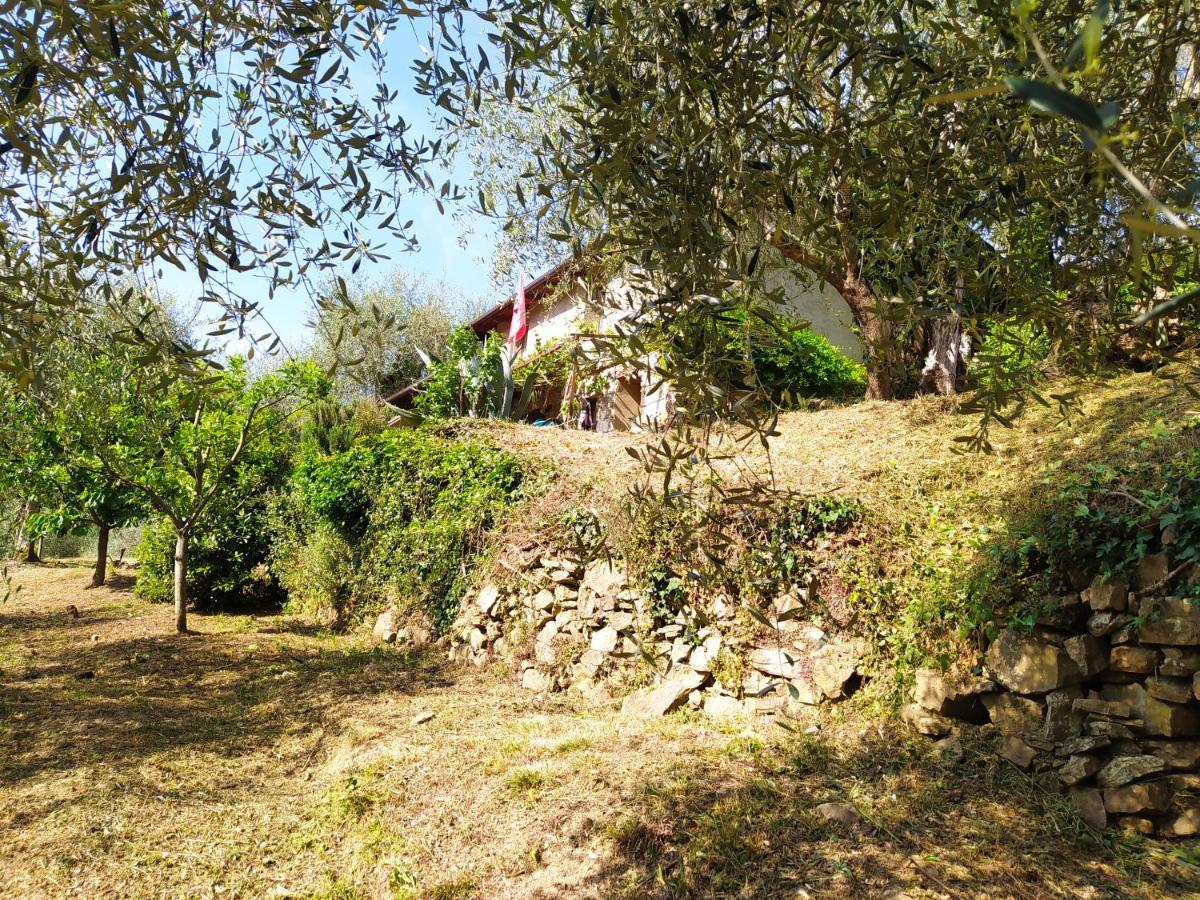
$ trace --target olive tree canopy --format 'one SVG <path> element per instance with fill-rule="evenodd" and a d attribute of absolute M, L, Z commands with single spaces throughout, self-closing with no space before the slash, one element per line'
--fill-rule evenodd
<path fill-rule="evenodd" d="M 19 378 L 32 367 L 31 343 L 69 307 L 89 293 L 120 300 L 130 277 L 143 280 L 169 266 L 197 273 L 221 334 L 234 334 L 270 346 L 272 335 L 246 332 L 247 324 L 279 287 L 304 284 L 321 270 L 379 258 L 381 233 L 404 247 L 415 239 L 398 206 L 405 192 L 433 186 L 422 168 L 442 147 L 414 134 L 399 112 L 398 91 L 385 77 L 387 38 L 424 12 L 406 0 L 217 0 L 201 3 L 172 0 L 84 3 L 13 0 L 0 13 L 0 366 Z M 260 276 L 261 289 L 245 297 L 230 280 L 247 271 Z"/>

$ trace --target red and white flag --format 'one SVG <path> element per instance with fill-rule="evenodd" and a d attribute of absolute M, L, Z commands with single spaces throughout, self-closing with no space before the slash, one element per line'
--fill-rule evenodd
<path fill-rule="evenodd" d="M 523 342 L 528 330 L 526 300 L 524 286 L 524 272 L 522 267 L 519 271 L 516 294 L 514 301 L 512 317 L 507 342 L 514 350 L 518 349 Z"/>

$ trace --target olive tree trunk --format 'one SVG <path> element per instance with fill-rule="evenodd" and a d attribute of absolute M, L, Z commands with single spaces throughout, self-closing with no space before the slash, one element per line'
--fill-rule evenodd
<path fill-rule="evenodd" d="M 186 574 L 189 534 L 187 529 L 177 529 L 174 559 L 174 600 L 175 620 L 177 632 L 181 634 L 187 633 L 187 593 Z"/>
<path fill-rule="evenodd" d="M 110 527 L 109 523 L 101 522 L 98 526 L 96 561 L 91 584 L 94 588 L 101 586 L 106 583 Z"/>
<path fill-rule="evenodd" d="M 950 396 L 958 390 L 960 382 L 960 373 L 965 360 L 961 319 L 956 312 L 932 319 L 928 324 L 928 348 L 920 382 L 920 390 L 933 392 L 943 396 Z"/>

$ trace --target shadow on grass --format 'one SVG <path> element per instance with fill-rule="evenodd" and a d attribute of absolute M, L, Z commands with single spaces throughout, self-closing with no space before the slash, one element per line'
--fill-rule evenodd
<path fill-rule="evenodd" d="M 681 760 L 666 774 L 644 784 L 626 804 L 627 815 L 604 828 L 615 855 L 594 880 L 636 897 L 899 897 L 920 896 L 1040 898 L 1054 896 L 1166 897 L 1200 889 L 1200 869 L 1133 839 L 1093 833 L 1071 811 L 1064 798 L 1043 792 L 1030 779 L 997 759 L 985 742 L 966 740 L 966 756 L 954 761 L 937 757 L 923 738 L 912 743 L 902 734 L 865 740 L 838 751 L 818 738 L 796 738 L 779 753 L 744 744 L 734 767 L 726 760 Z M 815 810 L 823 803 L 844 803 L 856 811 L 848 825 L 828 820 Z"/>
<path fill-rule="evenodd" d="M 269 747 L 285 735 L 305 735 L 326 722 L 330 710 L 350 697 L 383 694 L 413 694 L 454 682 L 438 652 L 406 653 L 380 646 L 320 647 L 270 619 L 250 620 L 258 628 L 244 633 L 173 635 L 160 622 L 162 633 L 131 635 L 124 625 L 112 628 L 118 639 L 92 641 L 89 635 L 129 613 L 108 613 L 102 605 L 75 622 L 56 610 L 0 616 L 0 634 L 29 638 L 33 653 L 26 667 L 0 671 L 0 783 L 11 784 L 96 763 L 128 771 L 159 753 L 209 753 L 229 756 Z"/>

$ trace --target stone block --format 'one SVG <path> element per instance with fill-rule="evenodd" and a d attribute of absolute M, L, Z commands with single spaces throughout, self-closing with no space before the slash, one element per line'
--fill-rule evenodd
<path fill-rule="evenodd" d="M 585 569 L 582 582 L 582 586 L 596 596 L 614 598 L 625 588 L 627 581 L 625 573 L 620 569 L 616 567 L 608 560 L 597 560 L 588 564 Z"/>
<path fill-rule="evenodd" d="M 1116 756 L 1097 773 L 1097 784 L 1102 788 L 1112 788 L 1119 787 L 1146 777 L 1163 772 L 1167 765 L 1155 755 L 1138 755 L 1136 756 Z"/>
<path fill-rule="evenodd" d="M 1145 742 L 1145 750 L 1163 760 L 1168 768 L 1178 771 L 1192 771 L 1200 768 L 1200 741 L 1180 741 L 1150 740 Z"/>
<path fill-rule="evenodd" d="M 1094 612 L 1087 620 L 1087 629 L 1092 636 L 1099 637 L 1109 636 L 1120 629 L 1131 624 L 1135 618 L 1127 613 L 1103 610 Z"/>
<path fill-rule="evenodd" d="M 1012 735 L 1008 735 L 1002 741 L 997 751 L 998 755 L 1012 763 L 1022 770 L 1029 770 L 1037 756 L 1037 751 L 1018 738 Z"/>
<path fill-rule="evenodd" d="M 1083 735 L 1063 742 L 1054 750 L 1057 756 L 1064 757 L 1096 752 L 1109 746 L 1112 742 L 1112 738 L 1107 735 Z"/>
<path fill-rule="evenodd" d="M 1073 702 L 1082 696 L 1082 692 L 1078 685 L 1052 692 L 1046 696 L 1046 711 L 1044 723 L 1039 735 L 1051 741 L 1060 742 L 1071 738 L 1080 733 L 1084 719 L 1084 714 L 1077 712 L 1073 709 Z"/>
<path fill-rule="evenodd" d="M 626 697 L 622 705 L 622 712 L 627 715 L 642 718 L 655 717 L 663 715 L 685 702 L 689 694 L 703 685 L 707 676 L 687 668 L 676 668 L 658 685 L 638 690 Z"/>
<path fill-rule="evenodd" d="M 398 632 L 396 611 L 392 609 L 387 609 L 377 619 L 373 629 L 373 637 L 377 640 L 387 643 L 396 643 Z"/>
<path fill-rule="evenodd" d="M 1130 718 L 1133 714 L 1133 707 L 1129 702 L 1116 700 L 1108 700 L 1092 697 L 1075 700 L 1072 705 L 1074 710 L 1087 714 L 1091 714 L 1116 718 Z"/>
<path fill-rule="evenodd" d="M 1165 702 L 1152 697 L 1143 685 L 1137 683 L 1126 685 L 1105 685 L 1101 692 L 1104 699 L 1128 703 L 1136 717 L 1143 722 L 1143 728 L 1148 735 L 1170 737 L 1192 737 L 1200 734 L 1200 710 L 1193 704 L 1184 705 Z"/>
<path fill-rule="evenodd" d="M 1157 699 L 1173 703 L 1186 703 L 1193 699 L 1193 682 L 1189 679 L 1173 679 L 1159 676 L 1148 678 L 1145 682 L 1146 689 L 1151 696 Z"/>
<path fill-rule="evenodd" d="M 1070 799 L 1077 813 L 1084 822 L 1094 829 L 1103 831 L 1107 826 L 1107 816 L 1102 796 L 1099 790 L 1084 788 L 1077 788 L 1070 791 Z"/>
<path fill-rule="evenodd" d="M 784 679 L 790 679 L 800 677 L 801 673 L 797 665 L 798 657 L 797 653 L 778 648 L 758 647 L 749 654 L 749 661 L 752 666 L 765 674 Z"/>
<path fill-rule="evenodd" d="M 1149 674 L 1154 672 L 1158 661 L 1158 651 L 1152 648 L 1129 645 L 1111 647 L 1108 660 L 1109 667 L 1113 670 L 1119 672 L 1142 674 Z"/>
<path fill-rule="evenodd" d="M 1143 591 L 1153 587 L 1164 581 L 1170 570 L 1169 557 L 1164 553 L 1148 554 L 1140 560 L 1134 573 L 1133 582 L 1135 589 Z"/>
<path fill-rule="evenodd" d="M 1084 730 L 1086 734 L 1096 736 L 1104 736 L 1112 740 L 1130 740 L 1134 739 L 1134 733 L 1127 725 L 1107 720 L 1094 720 L 1085 723 Z"/>
<path fill-rule="evenodd" d="M 590 648 L 595 651 L 609 654 L 616 650 L 620 635 L 615 628 L 610 625 L 602 628 L 593 633 L 590 642 Z"/>
<path fill-rule="evenodd" d="M 1164 812 L 1168 809 L 1172 794 L 1167 784 L 1160 780 L 1127 785 L 1103 790 L 1104 809 L 1110 814 L 1135 814 L 1148 813 L 1155 814 Z"/>
<path fill-rule="evenodd" d="M 929 669 L 923 669 L 916 672 L 915 701 L 922 707 L 938 714 L 979 724 L 987 720 L 987 713 L 979 695 L 995 691 L 997 687 L 991 680 L 971 674 L 951 674 Z"/>
<path fill-rule="evenodd" d="M 528 690 L 543 693 L 551 691 L 554 685 L 554 680 L 552 676 L 542 670 L 535 668 L 527 668 L 522 675 L 522 687 Z"/>
<path fill-rule="evenodd" d="M 932 711 L 926 709 L 917 704 L 913 703 L 905 706 L 901 712 L 901 719 L 920 733 L 928 736 L 941 738 L 950 733 L 952 726 L 952 721 L 948 718 Z"/>
<path fill-rule="evenodd" d="M 1192 604 L 1188 599 L 1176 597 L 1149 598 L 1143 603 L 1141 627 L 1139 631 L 1139 638 L 1143 643 L 1182 646 L 1200 646 L 1200 608 Z"/>
<path fill-rule="evenodd" d="M 736 698 L 728 695 L 712 694 L 705 696 L 701 708 L 705 714 L 720 718 L 726 718 L 740 715 L 744 712 L 743 703 Z"/>
<path fill-rule="evenodd" d="M 1010 690 L 1022 694 L 1046 693 L 1069 684 L 1078 683 L 1083 677 L 1078 666 L 1064 649 L 1030 632 L 1009 628 L 1002 632 L 987 650 L 986 665 L 988 674 Z"/>
<path fill-rule="evenodd" d="M 1170 665 L 1177 671 L 1162 673 L 1174 676 L 1188 676 L 1200 670 L 1200 651 L 1178 647 L 1162 647 L 1163 658 L 1162 666 Z"/>
<path fill-rule="evenodd" d="M 983 700 L 992 722 L 1002 734 L 1016 734 L 1036 731 L 1042 724 L 1045 710 L 1041 702 L 1012 694 L 983 694 Z"/>
<path fill-rule="evenodd" d="M 822 645 L 811 657 L 811 680 L 824 696 L 833 700 L 841 699 L 849 696 L 857 683 L 858 667 L 861 657 L 861 651 L 857 644 L 847 641 L 838 641 Z"/>
<path fill-rule="evenodd" d="M 1184 810 L 1176 816 L 1172 817 L 1159 828 L 1159 833 L 1171 837 L 1193 837 L 1200 833 L 1200 808 L 1193 807 Z"/>
<path fill-rule="evenodd" d="M 1080 635 L 1069 638 L 1064 642 L 1063 647 L 1078 669 L 1081 676 L 1085 679 L 1090 678 L 1101 672 L 1108 667 L 1109 663 L 1108 655 L 1105 644 L 1097 638 L 1090 635 Z"/>
<path fill-rule="evenodd" d="M 1085 755 L 1077 755 L 1071 757 L 1057 772 L 1058 776 L 1062 783 L 1068 787 L 1076 786 L 1102 770 L 1103 764 L 1097 757 Z"/>
<path fill-rule="evenodd" d="M 1094 610 L 1122 611 L 1126 609 L 1128 594 L 1128 582 L 1122 577 L 1117 577 L 1105 579 L 1097 575 L 1088 588 L 1083 592 L 1083 600 Z"/>
<path fill-rule="evenodd" d="M 482 587 L 477 596 L 476 602 L 480 612 L 486 616 L 491 614 L 496 605 L 499 598 L 499 589 L 494 583 L 487 583 Z"/>
<path fill-rule="evenodd" d="M 1125 832 L 1145 836 L 1152 836 L 1156 830 L 1153 821 L 1144 817 L 1136 816 L 1122 816 L 1117 819 L 1117 825 Z"/>

